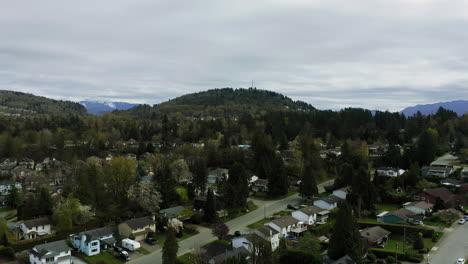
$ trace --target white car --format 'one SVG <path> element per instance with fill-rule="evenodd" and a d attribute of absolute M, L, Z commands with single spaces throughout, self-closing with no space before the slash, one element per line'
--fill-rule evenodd
<path fill-rule="evenodd" d="M 460 224 L 465 224 L 466 220 L 465 222 L 465 219 L 461 219 L 457 222 Z"/>
<path fill-rule="evenodd" d="M 460 259 L 457 260 L 456 264 L 465 264 L 465 259 L 460 258 Z"/>

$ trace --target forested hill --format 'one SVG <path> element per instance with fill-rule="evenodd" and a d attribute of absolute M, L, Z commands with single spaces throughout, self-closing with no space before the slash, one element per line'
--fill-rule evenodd
<path fill-rule="evenodd" d="M 40 114 L 53 115 L 82 115 L 87 114 L 86 108 L 78 103 L 67 101 L 55 100 L 30 94 L 12 91 L 0 90 L 0 115 L 12 115 L 23 116 Z"/>
<path fill-rule="evenodd" d="M 270 111 L 305 111 L 316 110 L 313 106 L 301 101 L 295 101 L 281 94 L 270 91 L 251 88 L 247 89 L 241 88 L 237 89 L 229 88 L 221 88 L 185 95 L 151 107 L 147 105 L 141 105 L 127 111 L 117 111 L 117 113 L 130 115 L 142 118 L 148 118 L 168 113 L 179 112 L 183 114 L 195 116 L 199 115 L 222 116 L 240 114 L 247 111 L 253 112 Z"/>

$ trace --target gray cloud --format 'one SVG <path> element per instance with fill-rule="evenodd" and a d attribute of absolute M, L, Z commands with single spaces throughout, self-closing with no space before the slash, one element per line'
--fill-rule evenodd
<path fill-rule="evenodd" d="M 18 90 L 55 98 L 76 100 L 86 98 L 117 100 L 154 104 L 186 93 L 218 87 L 248 87 L 252 79 L 258 88 L 277 91 L 296 99 L 304 100 L 320 108 L 337 109 L 348 106 L 395 111 L 410 105 L 458 99 L 467 99 L 468 63 L 466 49 L 468 42 L 468 4 L 463 1 L 409 0 L 382 1 L 376 0 L 340 1 L 331 0 L 323 1 L 290 0 L 226 1 L 207 0 L 197 1 L 112 0 L 68 2 L 56 0 L 37 1 L 12 1 L 3 4 L 0 10 L 0 89 Z"/>

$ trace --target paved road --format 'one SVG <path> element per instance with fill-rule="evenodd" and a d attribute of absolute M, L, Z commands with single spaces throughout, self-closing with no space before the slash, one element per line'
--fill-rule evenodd
<path fill-rule="evenodd" d="M 430 251 L 429 258 L 431 264 L 449 264 L 456 263 L 457 258 L 468 258 L 468 224 L 462 225 L 455 224 L 452 228 L 444 231 L 445 233 L 440 243 L 436 244 L 437 250 Z"/>
<path fill-rule="evenodd" d="M 280 200 L 268 201 L 251 199 L 258 207 L 258 209 L 240 217 L 232 220 L 226 223 L 229 227 L 232 233 L 238 230 L 244 230 L 248 229 L 246 226 L 262 219 L 266 216 L 270 216 L 274 213 L 285 209 L 288 204 L 300 203 L 301 199 L 297 194 Z M 210 229 L 204 229 L 198 234 L 180 242 L 179 243 L 179 249 L 178 254 L 182 255 L 192 250 L 200 247 L 217 239 L 217 238 L 212 235 Z M 150 254 L 131 261 L 130 263 L 145 264 L 158 264 L 162 263 L 162 254 L 161 250 L 159 250 Z M 324 192 L 323 187 L 329 185 L 333 184 L 333 180 L 331 180 L 318 185 L 319 189 L 319 192 Z"/>

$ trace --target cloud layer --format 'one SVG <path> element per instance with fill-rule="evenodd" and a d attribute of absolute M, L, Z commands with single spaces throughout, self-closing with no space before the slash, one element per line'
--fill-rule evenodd
<path fill-rule="evenodd" d="M 256 87 L 280 92 L 295 99 L 306 101 L 319 108 L 336 109 L 349 106 L 396 111 L 410 105 L 468 98 L 468 3 L 464 1 L 406 0 L 383 1 L 379 0 L 337 1 L 292 0 L 222 1 L 217 0 L 183 1 L 179 0 L 167 1 L 143 0 L 128 1 L 112 0 L 88 1 L 6 1 L 0 9 L 0 89 L 17 90 L 54 98 L 75 100 L 91 98 L 154 104 L 183 94 L 219 87 L 248 87 L 253 79 Z"/>

